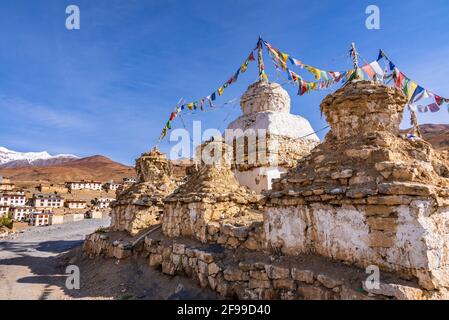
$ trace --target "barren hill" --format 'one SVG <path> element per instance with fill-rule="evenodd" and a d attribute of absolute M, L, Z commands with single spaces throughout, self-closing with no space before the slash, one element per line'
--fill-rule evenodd
<path fill-rule="evenodd" d="M 449 124 L 424 124 L 420 125 L 420 129 L 424 140 L 425 140 L 432 144 L 435 149 L 442 150 L 449 150 Z M 402 130 L 402 134 L 403 133 L 409 132 L 410 128 L 406 130 Z"/>
<path fill-rule="evenodd" d="M 54 183 L 75 180 L 96 180 L 104 182 L 111 180 L 120 181 L 125 177 L 131 177 L 136 175 L 133 167 L 127 166 L 113 161 L 106 157 L 97 155 L 55 165 L 39 167 L 40 166 L 30 167 L 6 168 L 0 168 L 0 175 L 8 177 L 13 181 L 33 181 L 50 182 Z"/>

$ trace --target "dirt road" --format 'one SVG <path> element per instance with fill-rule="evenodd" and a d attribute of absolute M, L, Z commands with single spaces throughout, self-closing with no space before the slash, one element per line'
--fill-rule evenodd
<path fill-rule="evenodd" d="M 220 299 L 218 295 L 210 290 L 202 289 L 192 280 L 180 276 L 171 277 L 149 267 L 146 259 L 133 257 L 123 261 L 101 258 L 90 259 L 82 253 L 81 245 L 85 235 L 91 233 L 101 226 L 109 226 L 109 218 L 100 220 L 87 220 L 55 226 L 29 228 L 14 239 L 0 240 L 0 299 L 150 299 Z M 80 270 L 80 289 L 67 289 L 65 285 L 67 277 L 65 270 L 68 265 L 77 265 Z"/>
<path fill-rule="evenodd" d="M 59 271 L 57 255 L 81 244 L 86 234 L 91 233 L 101 226 L 109 226 L 109 219 L 90 219 L 77 222 L 45 227 L 31 227 L 9 240 L 0 240 L 0 299 L 65 299 L 69 297 L 61 288 L 65 285 L 66 276 Z"/>

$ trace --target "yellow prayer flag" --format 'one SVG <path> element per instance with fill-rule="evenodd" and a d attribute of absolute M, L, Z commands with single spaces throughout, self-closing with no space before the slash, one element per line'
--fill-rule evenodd
<path fill-rule="evenodd" d="M 407 93 L 408 95 L 408 101 L 410 100 L 414 93 L 417 87 L 417 84 L 415 82 L 411 81 L 410 81 Z"/>
<path fill-rule="evenodd" d="M 285 62 L 287 61 L 288 57 L 288 55 L 284 53 L 281 53 L 282 60 Z"/>
<path fill-rule="evenodd" d="M 313 74 L 314 74 L 316 80 L 320 80 L 321 78 L 321 71 L 317 69 L 310 66 L 307 66 L 306 69 Z"/>
<path fill-rule="evenodd" d="M 187 104 L 188 109 L 191 110 L 193 109 L 193 103 L 188 103 L 190 104 Z"/>
<path fill-rule="evenodd" d="M 223 93 L 224 89 L 225 88 L 221 87 L 217 90 L 219 95 L 220 97 Z"/>

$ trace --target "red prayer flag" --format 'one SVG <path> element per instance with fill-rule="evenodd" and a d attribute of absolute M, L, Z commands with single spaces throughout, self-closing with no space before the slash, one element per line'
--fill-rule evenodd
<path fill-rule="evenodd" d="M 374 77 L 375 73 L 371 66 L 368 64 L 362 67 L 362 68 L 369 77 L 372 78 Z"/>

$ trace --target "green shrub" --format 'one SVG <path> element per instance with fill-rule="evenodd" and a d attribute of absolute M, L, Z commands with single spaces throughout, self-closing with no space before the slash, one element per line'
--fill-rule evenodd
<path fill-rule="evenodd" d="M 95 230 L 95 233 L 99 233 L 101 234 L 106 233 L 108 232 L 108 228 L 103 227 L 99 227 L 99 228 Z"/>
<path fill-rule="evenodd" d="M 0 216 L 0 226 L 2 226 L 12 229 L 13 225 L 13 220 L 10 218 L 6 216 L 2 216 L 1 218 Z"/>

